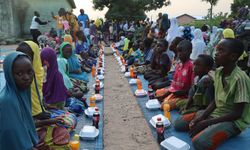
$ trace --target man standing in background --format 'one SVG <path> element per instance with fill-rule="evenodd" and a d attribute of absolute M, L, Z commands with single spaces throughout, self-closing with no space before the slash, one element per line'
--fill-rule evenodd
<path fill-rule="evenodd" d="M 87 14 L 85 14 L 83 9 L 80 9 L 80 15 L 78 16 L 78 20 L 79 24 L 82 24 L 82 27 L 83 29 L 87 27 L 87 25 L 89 22 L 89 18 Z"/>

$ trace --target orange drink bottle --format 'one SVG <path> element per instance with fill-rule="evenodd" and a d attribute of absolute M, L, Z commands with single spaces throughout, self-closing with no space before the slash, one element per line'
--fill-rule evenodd
<path fill-rule="evenodd" d="M 71 150 L 79 150 L 80 148 L 80 143 L 79 136 L 80 135 L 76 134 L 75 133 L 74 138 L 71 142 L 70 140 L 70 144 Z"/>
<path fill-rule="evenodd" d="M 91 74 L 92 72 L 92 77 L 95 77 L 96 71 L 96 66 L 94 64 L 92 67 L 92 71 Z"/>
<path fill-rule="evenodd" d="M 90 96 L 90 107 L 95 107 L 96 105 L 96 99 L 93 95 L 91 98 Z"/>
<path fill-rule="evenodd" d="M 171 118 L 170 109 L 170 105 L 168 104 L 164 104 L 163 106 L 164 116 L 169 119 L 169 122 Z"/>
<path fill-rule="evenodd" d="M 133 74 L 134 70 L 132 66 L 130 68 L 130 77 L 133 78 Z"/>
<path fill-rule="evenodd" d="M 140 79 L 138 77 L 137 80 L 137 86 L 138 90 L 142 90 L 142 83 Z"/>

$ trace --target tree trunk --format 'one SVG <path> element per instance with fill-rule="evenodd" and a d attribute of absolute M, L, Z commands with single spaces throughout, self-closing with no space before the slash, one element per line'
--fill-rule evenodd
<path fill-rule="evenodd" d="M 210 3 L 211 7 L 210 8 L 210 20 L 212 20 L 213 14 L 213 5 L 214 4 Z"/>

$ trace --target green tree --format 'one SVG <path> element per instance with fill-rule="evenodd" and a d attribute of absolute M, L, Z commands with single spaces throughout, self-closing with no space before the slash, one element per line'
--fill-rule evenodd
<path fill-rule="evenodd" d="M 95 9 L 102 10 L 106 7 L 109 9 L 105 16 L 108 19 L 134 19 L 136 20 L 145 19 L 146 15 L 145 16 L 145 11 L 149 11 L 151 10 L 160 8 L 164 6 L 167 6 L 171 3 L 170 2 L 169 0 L 93 0 L 94 6 Z"/>
<path fill-rule="evenodd" d="M 210 19 L 212 19 L 213 15 L 213 8 L 216 4 L 217 6 L 218 0 L 201 0 L 204 1 L 210 4 L 209 15 L 210 13 Z"/>
<path fill-rule="evenodd" d="M 234 0 L 234 1 L 231 5 L 232 16 L 233 15 L 237 15 L 239 8 L 247 5 L 250 6 L 250 0 Z"/>

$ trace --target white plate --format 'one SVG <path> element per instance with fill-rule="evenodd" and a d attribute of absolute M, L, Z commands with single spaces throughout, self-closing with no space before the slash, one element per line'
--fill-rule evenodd
<path fill-rule="evenodd" d="M 121 67 L 123 65 L 121 61 L 118 61 L 118 63 Z"/>
<path fill-rule="evenodd" d="M 125 73 L 126 70 L 124 65 L 122 65 L 121 68 L 121 72 L 124 73 Z"/>
<path fill-rule="evenodd" d="M 96 99 L 96 101 L 100 101 L 103 100 L 103 96 L 100 94 L 95 94 L 94 96 Z"/>
<path fill-rule="evenodd" d="M 104 71 L 102 67 L 101 70 L 100 74 L 103 75 L 106 73 Z M 96 69 L 96 76 L 98 72 L 97 71 Z"/>
<path fill-rule="evenodd" d="M 124 74 L 126 78 L 129 78 L 130 76 L 130 72 L 125 72 L 125 74 Z"/>
<path fill-rule="evenodd" d="M 94 140 L 99 134 L 99 130 L 97 129 L 93 126 L 84 126 L 80 132 L 79 135 L 81 139 L 88 140 Z"/>
<path fill-rule="evenodd" d="M 100 80 L 104 80 L 104 75 L 97 75 L 97 78 Z"/>
<path fill-rule="evenodd" d="M 135 94 L 137 97 L 146 96 L 147 95 L 147 91 L 143 89 L 142 90 L 138 90 L 138 88 L 135 92 Z"/>
<path fill-rule="evenodd" d="M 190 148 L 189 144 L 188 144 L 185 142 L 173 136 L 170 137 L 161 142 L 160 145 L 167 149 L 172 150 L 189 150 Z"/>
<path fill-rule="evenodd" d="M 151 110 L 160 109 L 161 108 L 161 104 L 160 103 L 157 99 L 151 99 L 153 100 L 148 100 L 148 102 L 146 104 L 146 108 L 150 109 Z"/>
<path fill-rule="evenodd" d="M 88 107 L 88 109 L 85 109 L 84 113 L 85 111 L 85 113 L 88 117 L 92 117 L 94 112 L 95 112 L 95 109 L 99 107 Z"/>
<path fill-rule="evenodd" d="M 130 79 L 129 84 L 132 85 L 136 84 L 137 83 L 137 79 Z"/>
<path fill-rule="evenodd" d="M 167 119 L 169 118 L 167 118 L 161 114 L 159 114 L 157 115 L 152 117 L 150 121 L 149 121 L 154 128 L 156 128 L 157 118 L 159 118 L 160 117 L 164 125 L 164 127 L 167 127 L 171 125 L 170 121 Z"/>
<path fill-rule="evenodd" d="M 100 88 L 101 90 L 104 86 L 103 82 L 100 82 Z M 95 84 L 93 84 L 93 88 L 95 88 Z"/>

